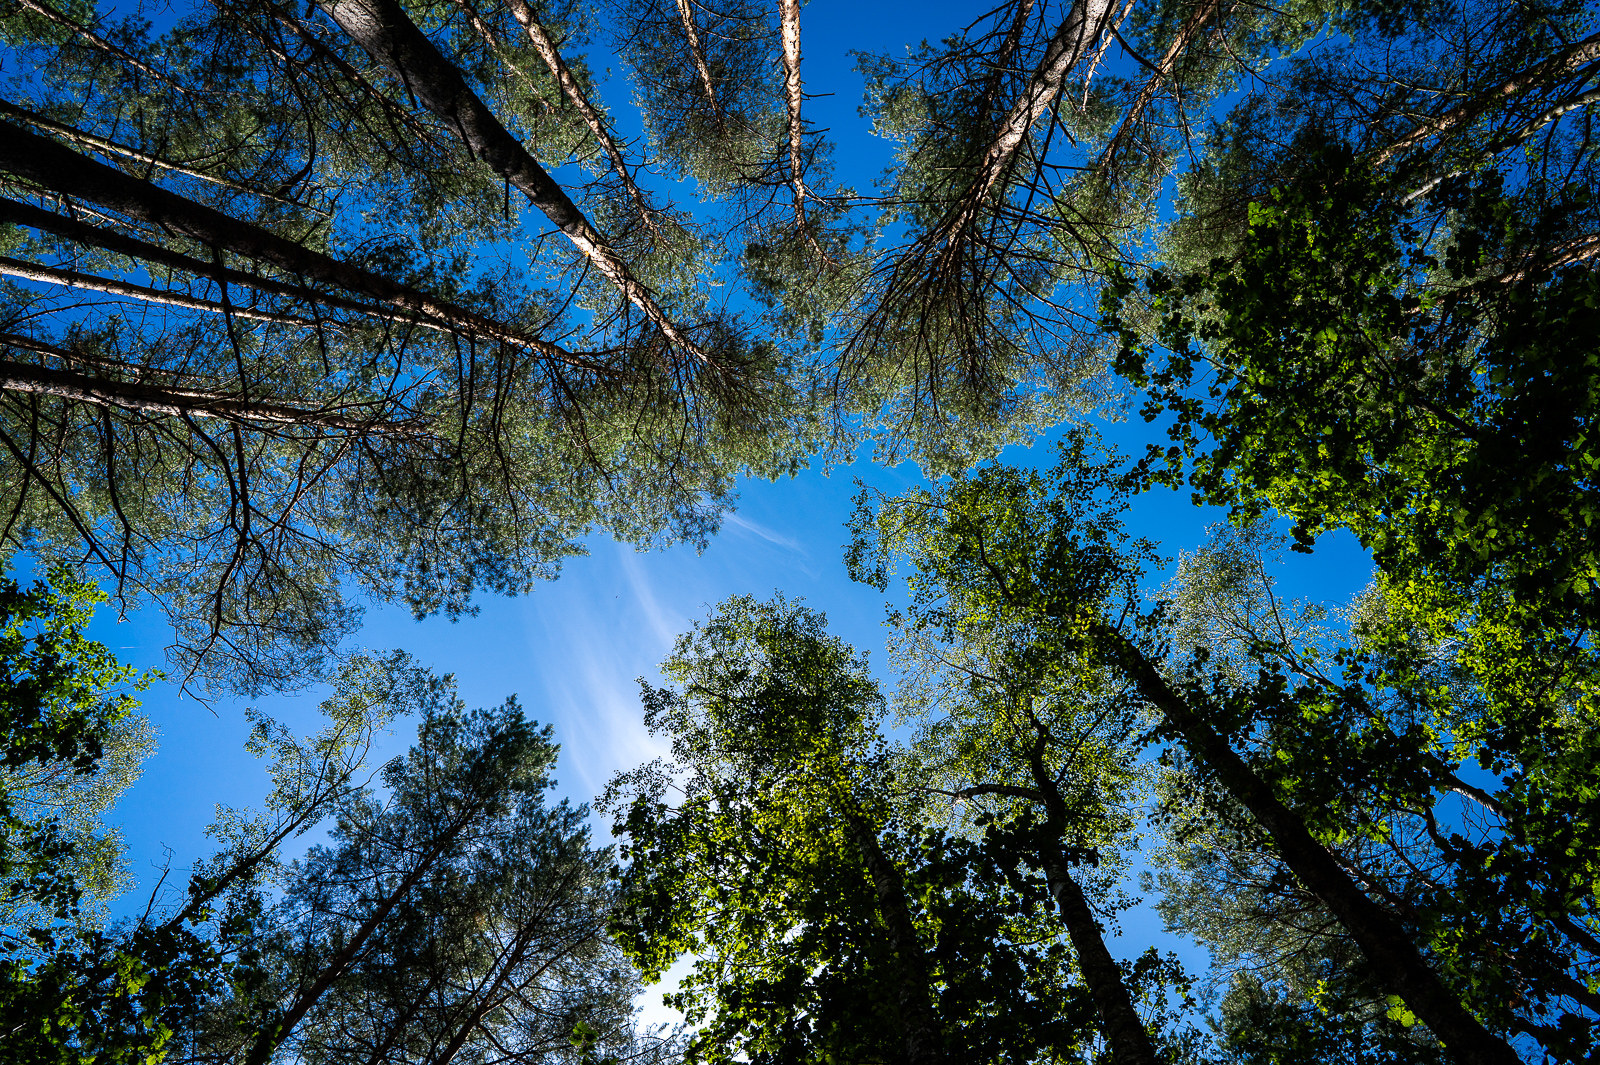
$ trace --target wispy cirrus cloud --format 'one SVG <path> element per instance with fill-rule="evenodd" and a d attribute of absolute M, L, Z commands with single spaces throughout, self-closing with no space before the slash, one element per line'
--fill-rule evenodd
<path fill-rule="evenodd" d="M 730 512 L 723 516 L 724 523 L 734 528 L 750 534 L 782 548 L 795 552 L 806 558 L 810 557 L 809 553 L 801 543 L 766 526 Z"/>

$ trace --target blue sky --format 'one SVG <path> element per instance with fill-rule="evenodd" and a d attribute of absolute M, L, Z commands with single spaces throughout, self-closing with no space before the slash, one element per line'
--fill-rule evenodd
<path fill-rule="evenodd" d="M 558 769 L 559 794 L 587 802 L 615 774 L 661 753 L 640 722 L 636 677 L 651 678 L 676 637 L 727 595 L 783 592 L 827 613 L 834 630 L 883 665 L 883 597 L 848 580 L 841 559 L 855 476 L 892 493 L 919 482 L 916 468 L 881 469 L 861 462 L 825 475 L 815 470 L 778 483 L 747 482 L 738 509 L 702 555 L 684 547 L 644 554 L 599 535 L 591 540 L 589 556 L 568 561 L 560 578 L 521 599 L 484 599 L 479 615 L 454 623 L 437 618 L 415 623 L 403 610 L 373 604 L 356 644 L 374 649 L 403 648 L 440 673 L 454 673 L 469 705 L 494 705 L 515 692 L 533 717 L 552 724 L 563 751 Z M 160 748 L 115 813 L 126 839 L 137 886 L 127 906 L 140 908 L 167 851 L 176 874 L 209 852 L 203 834 L 217 803 L 249 806 L 265 794 L 265 769 L 241 748 L 248 729 L 239 704 L 219 703 L 211 709 L 177 694 L 173 684 L 157 684 L 144 698 L 144 711 L 158 727 Z M 890 145 L 872 139 L 857 112 L 861 83 L 850 50 L 897 52 L 923 38 L 938 39 L 971 17 L 971 8 L 938 3 L 854 3 L 814 0 L 804 11 L 807 90 L 834 93 L 808 102 L 810 116 L 836 143 L 837 180 L 864 190 L 890 161 Z M 1283 587 L 1287 594 L 1338 604 L 1367 583 L 1369 563 L 1345 537 L 1323 544 L 1313 556 L 1291 556 Z M 1198 545 L 1218 515 L 1191 507 L 1186 494 L 1160 491 L 1138 501 L 1131 518 L 1132 531 L 1155 540 L 1169 558 Z M 171 633 L 152 611 L 118 624 L 107 612 L 93 631 L 126 661 L 145 668 L 160 666 Z M 316 727 L 315 694 L 257 700 L 254 705 L 304 731 Z M 1108 437 L 1135 454 L 1153 434 L 1139 421 L 1106 427 Z M 1049 467 L 1055 454 L 1047 440 L 1032 448 L 1011 448 L 1006 461 Z M 380 760 L 408 744 L 410 724 L 401 721 L 378 754 Z M 607 93 L 624 128 L 633 119 L 616 84 Z M 1140 939 L 1151 930 L 1143 919 L 1126 923 L 1130 939 Z M 596 53 L 592 64 L 603 71 L 608 62 Z M 1152 588 L 1168 574 L 1152 574 Z"/>

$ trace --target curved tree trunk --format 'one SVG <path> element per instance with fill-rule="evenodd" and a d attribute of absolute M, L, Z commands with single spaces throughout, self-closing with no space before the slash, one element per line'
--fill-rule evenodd
<path fill-rule="evenodd" d="M 1106 946 L 1101 929 L 1078 883 L 1071 875 L 1066 857 L 1053 842 L 1065 839 L 1069 829 L 1068 809 L 1055 778 L 1047 771 L 1042 757 L 1049 735 L 1035 719 L 1038 738 L 1027 759 L 1039 800 L 1045 809 L 1044 833 L 1048 841 L 1039 857 L 1050 890 L 1073 945 L 1083 975 L 1117 1065 L 1160 1065 L 1161 1059 L 1144 1023 L 1140 1020 L 1118 966 Z"/>

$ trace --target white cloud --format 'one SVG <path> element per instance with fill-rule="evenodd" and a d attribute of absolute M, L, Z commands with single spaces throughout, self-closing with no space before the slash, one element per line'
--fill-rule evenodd
<path fill-rule="evenodd" d="M 761 524 L 742 517 L 731 512 L 724 515 L 723 520 L 726 524 L 808 558 L 809 554 L 800 542 Z"/>

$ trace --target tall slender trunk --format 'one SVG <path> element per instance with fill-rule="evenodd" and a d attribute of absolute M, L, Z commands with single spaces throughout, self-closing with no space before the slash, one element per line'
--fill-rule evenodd
<path fill-rule="evenodd" d="M 1075 0 L 1068 14 L 1049 43 L 1043 58 L 998 128 L 951 217 L 939 227 L 950 245 L 959 242 L 989 194 L 1008 168 L 1031 127 L 1052 106 L 1064 87 L 1067 75 L 1082 57 L 1098 34 L 1112 7 L 1112 0 Z"/>
<path fill-rule="evenodd" d="M 861 852 L 872 880 L 891 949 L 905 976 L 899 983 L 899 1009 L 906 1065 L 936 1065 L 943 1062 L 939 1024 L 928 1002 L 931 985 L 924 953 L 918 941 L 906 899 L 904 884 L 898 871 L 882 851 L 873 827 L 857 812 L 848 808 L 843 815 L 853 841 Z"/>
<path fill-rule="evenodd" d="M 127 381 L 117 381 L 38 365 L 0 360 L 0 391 L 53 396 L 107 408 L 154 414 L 218 419 L 237 424 L 265 426 L 293 426 L 341 432 L 380 435 L 415 435 L 422 430 L 416 422 L 356 419 L 321 410 L 247 399 L 235 394 L 201 390 L 172 388 Z M 71 359 L 73 354 L 21 336 L 0 333 L 0 345 Z"/>
<path fill-rule="evenodd" d="M 89 28 L 42 0 L 17 0 L 21 5 L 53 23 L 67 29 L 87 41 L 97 50 L 116 58 L 130 67 L 182 92 L 182 87 L 177 85 L 160 72 L 146 65 L 125 50 L 109 42 Z"/>
<path fill-rule="evenodd" d="M 652 322 L 672 346 L 700 363 L 711 364 L 710 358 L 668 317 L 648 288 L 634 277 L 629 268 L 561 188 L 488 109 L 459 72 L 410 19 L 395 0 L 318 0 L 320 6 L 341 29 L 377 61 L 389 67 L 426 108 L 443 120 L 474 155 L 521 192 L 561 230 L 585 258 Z"/>
<path fill-rule="evenodd" d="M 1273 839 L 1284 862 L 1306 888 L 1318 897 L 1351 935 L 1379 978 L 1440 1040 L 1454 1059 L 1467 1065 L 1518 1065 L 1520 1059 L 1505 1041 L 1490 1033 L 1439 979 L 1401 922 L 1391 913 L 1372 901 L 1295 814 L 1186 700 L 1170 686 L 1152 662 L 1122 634 L 1101 620 L 1092 624 L 1092 633 L 1146 699 L 1158 709 L 1182 738 L 1187 749 L 1214 773 L 1219 781 Z"/>
<path fill-rule="evenodd" d="M 1429 179 L 1400 198 L 1401 204 L 1409 204 L 1422 197 L 1446 180 L 1472 171 L 1497 154 L 1525 142 L 1567 113 L 1600 102 L 1600 88 L 1592 88 L 1569 95 L 1552 105 L 1518 128 L 1493 139 L 1481 147 L 1462 165 Z M 1595 63 L 1591 74 L 1600 74 L 1600 63 Z"/>
<path fill-rule="evenodd" d="M 231 314 L 243 318 L 318 329 L 326 323 L 294 315 L 223 304 L 180 293 L 156 289 L 92 275 L 30 263 L 0 256 L 0 274 L 45 283 L 97 292 L 153 303 L 219 314 Z"/>
<path fill-rule="evenodd" d="M 166 171 L 180 174 L 239 192 L 300 209 L 325 214 L 320 209 L 236 182 L 85 131 L 36 113 L 7 101 L 0 100 L 0 112 L 37 128 L 49 131 L 80 145 L 100 152 L 129 158 Z"/>
<path fill-rule="evenodd" d="M 306 278 L 448 324 L 453 331 L 511 343 L 565 363 L 577 361 L 560 348 L 461 307 L 311 249 L 254 224 L 239 220 L 84 156 L 51 139 L 0 120 L 0 168 L 64 195 L 79 198 L 197 240 L 210 248 L 226 250 Z"/>
<path fill-rule="evenodd" d="M 1105 945 L 1101 929 L 1081 889 L 1060 854 L 1044 855 L 1044 867 L 1049 887 L 1078 958 L 1080 970 L 1088 987 L 1117 1065 L 1159 1065 L 1161 1060 L 1145 1026 L 1139 1018 L 1123 979 L 1121 970 Z"/>
<path fill-rule="evenodd" d="M 148 264 L 169 267 L 222 285 L 274 294 L 309 304 L 356 313 L 385 322 L 404 321 L 438 332 L 478 337 L 490 341 L 507 339 L 500 331 L 487 332 L 464 329 L 463 325 L 392 305 L 378 306 L 353 300 L 328 291 L 223 266 L 213 261 L 202 260 L 110 229 L 99 227 L 21 202 L 0 198 L 0 222 L 8 222 L 56 235 L 85 246 L 98 248 Z M 585 355 L 561 352 L 561 362 L 596 370 L 606 369 Z"/>
<path fill-rule="evenodd" d="M 526 32 L 535 51 L 545 63 L 567 99 L 579 113 L 604 152 L 642 222 L 653 232 L 658 231 L 654 210 L 649 206 L 603 116 L 583 92 L 560 53 L 559 49 L 526 0 L 510 0 L 509 5 L 513 16 Z"/>
<path fill-rule="evenodd" d="M 1201 0 L 1180 28 L 1166 51 L 1156 63 L 1156 67 L 1124 114 L 1117 130 L 1102 153 L 1098 165 L 1103 167 L 1112 161 L 1125 136 L 1133 130 L 1163 82 L 1170 78 L 1178 59 L 1206 24 L 1220 11 L 1222 0 Z"/>
<path fill-rule="evenodd" d="M 1067 837 L 1069 825 L 1068 808 L 1054 777 L 1046 771 L 1042 754 L 1049 737 L 1035 720 L 1040 735 L 1027 760 L 1039 799 L 1045 810 L 1044 836 L 1048 841 L 1039 856 L 1051 892 L 1079 960 L 1079 966 L 1112 1049 L 1116 1065 L 1159 1065 L 1160 1057 L 1133 1004 L 1120 969 L 1106 947 L 1100 927 L 1057 842 Z"/>
<path fill-rule="evenodd" d="M 805 203 L 807 192 L 803 179 L 803 130 L 802 118 L 803 90 L 800 70 L 801 62 L 800 31 L 800 0 L 778 0 L 781 26 L 782 56 L 787 117 L 789 176 L 793 194 L 796 225 L 802 232 L 807 230 Z"/>
<path fill-rule="evenodd" d="M 697 25 L 694 19 L 690 0 L 676 0 L 676 6 L 690 52 L 691 60 L 695 67 L 712 113 L 720 116 L 720 110 L 712 77 L 705 56 Z"/>

